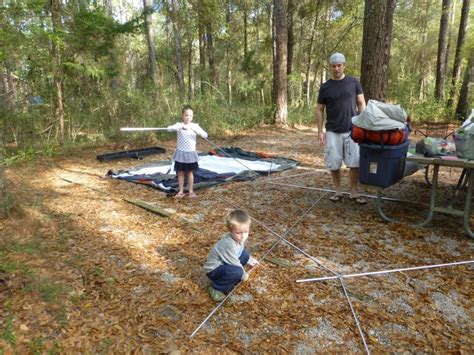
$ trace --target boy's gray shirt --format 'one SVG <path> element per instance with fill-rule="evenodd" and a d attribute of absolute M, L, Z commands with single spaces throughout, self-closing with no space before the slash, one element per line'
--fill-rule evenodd
<path fill-rule="evenodd" d="M 218 267 L 224 264 L 234 265 L 243 268 L 239 258 L 244 248 L 244 246 L 235 241 L 230 233 L 227 233 L 217 242 L 211 250 L 209 254 L 206 262 L 204 266 L 206 273 L 214 270 Z"/>

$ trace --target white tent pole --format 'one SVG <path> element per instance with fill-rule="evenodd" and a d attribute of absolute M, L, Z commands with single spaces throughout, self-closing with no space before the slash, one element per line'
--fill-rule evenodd
<path fill-rule="evenodd" d="M 343 279 L 341 275 L 339 275 L 338 278 L 340 282 L 345 296 L 347 300 L 351 310 L 352 314 L 357 326 L 358 330 L 363 342 L 366 352 L 370 355 L 370 351 L 367 344 L 366 340 L 359 321 L 354 309 L 351 301 L 345 286 Z"/>
<path fill-rule="evenodd" d="M 141 131 L 166 131 L 167 129 L 168 128 L 156 127 L 123 127 L 125 128 L 121 128 L 120 131 L 126 132 Z"/>
<path fill-rule="evenodd" d="M 274 243 L 271 247 L 260 259 L 261 260 L 278 245 L 281 241 L 285 241 L 284 236 L 288 235 L 292 229 L 294 229 L 303 219 L 316 205 L 323 198 L 321 197 L 304 213 L 301 216 L 291 227 L 286 230 L 283 236 L 278 236 L 281 238 Z M 190 338 L 194 337 L 194 336 L 201 328 L 212 316 L 225 302 L 243 282 L 239 282 L 226 296 L 210 313 L 193 332 L 190 336 Z M 258 264 L 250 270 L 249 273 L 253 271 L 259 264 Z M 257 219 L 251 218 L 255 221 Z"/>
<path fill-rule="evenodd" d="M 377 271 L 351 274 L 334 276 L 329 276 L 316 278 L 304 279 L 300 279 L 296 280 L 297 283 L 312 282 L 330 280 L 336 279 L 340 278 L 338 277 L 347 278 L 376 275 L 407 271 L 428 269 L 435 268 L 453 266 L 462 265 L 467 264 L 474 263 L 474 260 L 470 260 L 468 261 L 464 261 L 448 263 L 423 266 L 411 267 L 388 270 Z"/>

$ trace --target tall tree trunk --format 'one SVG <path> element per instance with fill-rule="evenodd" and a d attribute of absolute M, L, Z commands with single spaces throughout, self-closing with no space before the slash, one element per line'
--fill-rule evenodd
<path fill-rule="evenodd" d="M 286 0 L 273 0 L 274 10 L 276 46 L 276 64 L 275 66 L 276 70 L 273 74 L 275 78 L 275 86 L 274 90 L 276 99 L 276 105 L 273 120 L 278 125 L 287 125 L 288 108 L 287 95 L 287 61 L 288 37 Z"/>
<path fill-rule="evenodd" d="M 147 79 L 156 87 L 156 52 L 151 31 L 151 22 L 152 18 L 151 15 L 152 11 L 152 7 L 151 0 L 143 0 L 144 11 L 145 15 L 145 34 L 148 50 L 148 60 L 147 75 Z"/>
<path fill-rule="evenodd" d="M 4 132 L 6 132 L 6 125 L 8 106 L 7 94 L 8 90 L 6 76 L 3 71 L 3 69 L 0 65 L 0 94 L 2 105 L 0 109 L 0 117 L 4 118 L 1 125 L 0 134 L 0 163 L 4 158 Z M 0 219 L 4 218 L 6 213 L 5 206 L 6 192 L 5 185 L 4 168 L 4 164 L 0 164 Z"/>
<path fill-rule="evenodd" d="M 200 85 L 201 93 L 202 97 L 204 95 L 206 90 L 205 83 L 207 81 L 206 72 L 206 58 L 205 54 L 206 46 L 205 33 L 204 28 L 202 24 L 199 24 L 199 50 L 200 72 Z"/>
<path fill-rule="evenodd" d="M 103 0 L 103 5 L 105 8 L 108 16 L 112 17 L 113 15 L 113 9 L 112 0 Z"/>
<path fill-rule="evenodd" d="M 175 53 L 176 63 L 176 73 L 178 84 L 179 93 L 181 101 L 183 101 L 185 95 L 184 76 L 184 72 L 183 57 L 181 45 L 181 39 L 179 35 L 179 30 L 178 11 L 177 7 L 176 0 L 170 0 L 170 8 L 171 20 L 174 38 Z"/>
<path fill-rule="evenodd" d="M 455 20 L 456 10 L 456 4 L 457 0 L 453 0 L 450 13 L 451 15 L 448 22 L 448 34 L 445 61 L 444 65 L 445 69 L 445 76 L 447 71 L 451 49 L 452 35 L 452 28 Z"/>
<path fill-rule="evenodd" d="M 248 19 L 247 8 L 247 4 L 244 4 L 243 17 L 244 35 L 244 58 L 247 58 L 248 52 Z"/>
<path fill-rule="evenodd" d="M 188 98 L 190 101 L 193 100 L 194 96 L 194 79 L 193 58 L 193 42 L 192 38 L 190 38 L 188 44 Z"/>
<path fill-rule="evenodd" d="M 227 73 L 226 78 L 227 96 L 228 104 L 232 106 L 232 68 L 231 49 L 231 45 L 232 41 L 230 37 L 226 41 L 226 71 Z M 227 32 L 230 32 L 231 8 L 231 4 L 230 0 L 228 0 L 226 4 L 226 28 Z"/>
<path fill-rule="evenodd" d="M 8 98 L 8 86 L 6 73 L 3 70 L 3 68 L 4 67 L 0 66 L 0 97 L 2 105 L 2 112 L 5 113 L 8 111 L 10 106 Z M 2 116 L 5 117 L 4 113 Z"/>
<path fill-rule="evenodd" d="M 7 214 L 6 207 L 6 186 L 4 170 L 4 164 L 0 164 L 0 219 L 1 219 L 5 218 Z M 0 130 L 0 162 L 3 161 L 4 157 L 4 143 L 3 130 Z"/>
<path fill-rule="evenodd" d="M 418 65 L 417 69 L 416 69 L 419 74 L 418 79 L 418 84 L 419 92 L 418 96 L 420 101 L 423 101 L 425 96 L 425 85 L 429 70 L 429 66 L 427 65 L 426 54 L 424 48 L 426 48 L 428 44 L 428 28 L 427 30 L 428 22 L 429 12 L 431 5 L 431 1 L 426 1 L 426 4 L 424 14 L 421 18 L 420 22 L 422 27 L 421 33 L 422 43 L 421 48 L 422 48 L 417 57 L 418 61 L 417 63 Z M 412 9 L 415 11 L 418 9 L 414 8 Z"/>
<path fill-rule="evenodd" d="M 443 0 L 442 7 L 442 12 L 440 20 L 440 25 L 438 43 L 437 65 L 436 76 L 435 91 L 434 93 L 436 100 L 441 101 L 443 100 L 443 93 L 446 70 L 445 64 L 446 60 L 447 52 L 447 43 L 448 31 L 449 13 L 451 0 Z"/>
<path fill-rule="evenodd" d="M 277 77 L 275 74 L 277 71 L 277 64 L 276 53 L 277 49 L 276 40 L 276 30 L 275 26 L 276 26 L 275 12 L 273 3 L 269 7 L 269 14 L 270 24 L 272 43 L 272 71 L 273 75 L 272 82 L 271 93 L 272 105 L 275 106 L 276 104 L 276 93 L 275 89 L 277 85 L 276 83 Z"/>
<path fill-rule="evenodd" d="M 308 49 L 307 63 L 305 73 L 305 82 L 306 104 L 309 108 L 311 101 L 311 80 L 310 78 L 312 62 L 314 42 L 319 15 L 319 11 L 321 2 L 321 0 L 317 0 L 316 13 L 312 22 L 310 38 Z M 316 75 L 316 73 L 313 74 Z"/>
<path fill-rule="evenodd" d="M 57 105 L 55 114 L 58 122 L 59 122 L 59 140 L 60 144 L 63 144 L 65 139 L 64 120 L 63 99 L 62 87 L 63 75 L 62 65 L 59 51 L 56 44 L 56 41 L 53 37 L 51 45 L 51 54 L 53 65 L 53 76 L 55 85 Z M 61 2 L 53 0 L 49 0 L 49 4 L 51 15 L 53 33 L 58 34 L 60 30 L 61 22 L 60 16 L 61 8 Z"/>
<path fill-rule="evenodd" d="M 474 91 L 474 49 L 471 49 L 469 59 L 464 76 L 462 86 L 460 92 L 458 104 L 456 110 L 456 114 L 460 119 L 464 119 L 468 117 L 471 111 L 471 105 L 473 101 Z"/>
<path fill-rule="evenodd" d="M 215 57 L 213 39 L 212 26 L 208 25 L 206 33 L 207 51 L 208 56 L 209 70 L 211 85 L 211 89 L 214 90 L 217 86 L 217 73 L 215 65 Z"/>
<path fill-rule="evenodd" d="M 294 13 L 296 9 L 296 4 L 295 6 L 294 0 L 288 0 L 287 13 L 287 77 L 291 76 L 292 70 L 293 61 L 294 41 Z M 287 93 L 288 97 L 288 103 L 291 103 L 291 92 L 290 83 L 287 79 L 288 85 L 288 91 Z"/>
<path fill-rule="evenodd" d="M 448 107 L 452 107 L 454 103 L 454 98 L 456 93 L 456 89 L 457 83 L 459 79 L 461 66 L 461 54 L 462 50 L 465 40 L 467 29 L 469 16 L 470 4 L 471 0 L 464 0 L 461 12 L 461 16 L 455 54 L 453 66 L 451 86 L 448 102 L 447 103 Z"/>
<path fill-rule="evenodd" d="M 390 57 L 393 17 L 395 6 L 395 0 L 380 1 L 378 0 L 365 0 L 362 53 L 361 70 L 361 82 L 366 100 L 373 99 L 384 101 L 385 97 L 385 92 L 387 81 L 388 68 Z"/>

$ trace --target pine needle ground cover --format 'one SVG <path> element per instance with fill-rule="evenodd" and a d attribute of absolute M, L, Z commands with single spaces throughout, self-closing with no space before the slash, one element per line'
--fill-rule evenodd
<path fill-rule="evenodd" d="M 5 353 L 45 352 L 58 353 L 83 352 L 91 353 L 226 352 L 361 353 L 364 348 L 339 282 L 296 284 L 296 279 L 331 275 L 292 247 L 281 242 L 261 265 L 191 340 L 190 335 L 215 306 L 206 291 L 208 283 L 202 267 L 210 248 L 225 231 L 224 216 L 234 205 L 243 208 L 277 234 L 283 235 L 325 192 L 267 184 L 266 179 L 305 173 L 279 182 L 310 187 L 331 188 L 331 177 L 324 169 L 322 150 L 317 144 L 315 132 L 310 130 L 277 130 L 266 128 L 223 139 L 210 139 L 220 146 L 237 146 L 250 151 L 261 151 L 298 160 L 303 168 L 244 182 L 239 182 L 199 191 L 198 199 L 174 199 L 150 188 L 103 177 L 108 169 L 123 169 L 134 165 L 133 161 L 96 162 L 95 156 L 111 149 L 82 150 L 66 158 L 48 158 L 7 170 L 7 177 L 16 202 L 9 219 L 0 222 L 0 348 Z M 345 283 L 370 348 L 374 353 L 399 352 L 473 353 L 473 266 L 457 267 L 348 279 Z M 343 274 L 474 259 L 474 242 L 465 235 L 459 218 L 437 214 L 429 226 L 416 229 L 406 224 L 386 224 L 376 213 L 373 201 L 363 206 L 346 199 L 334 204 L 326 195 L 287 236 L 289 240 L 328 267 Z M 426 203 L 430 192 L 421 171 L 386 190 L 387 196 Z M 248 249 L 259 259 L 278 239 L 261 225 L 253 222 Z M 414 222 L 422 218 L 423 209 L 419 206 L 400 202 L 387 204 L 387 213 Z M 456 181 L 458 171 L 441 171 L 441 199 L 448 199 L 451 183 Z M 165 217 L 130 203 L 126 199 L 138 200 L 167 211 L 171 216 Z M 168 152 L 172 152 L 175 141 L 162 142 Z M 347 191 L 348 171 L 343 170 L 343 182 Z M 211 149 L 201 140 L 199 150 Z"/>

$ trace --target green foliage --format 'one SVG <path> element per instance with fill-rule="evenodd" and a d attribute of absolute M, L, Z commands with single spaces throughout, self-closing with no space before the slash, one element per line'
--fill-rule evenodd
<path fill-rule="evenodd" d="M 4 325 L 2 333 L 2 337 L 5 341 L 11 345 L 16 345 L 16 333 L 14 327 L 14 321 L 15 319 L 13 314 L 10 309 L 10 311 L 4 323 Z"/>
<path fill-rule="evenodd" d="M 55 301 L 57 297 L 63 290 L 62 286 L 54 282 L 46 280 L 43 280 L 39 286 L 39 290 L 41 297 L 42 300 L 50 303 Z"/>
<path fill-rule="evenodd" d="M 6 149 L 6 157 L 0 163 L 6 166 L 12 166 L 23 163 L 30 162 L 39 157 L 50 157 L 54 156 L 58 154 L 58 146 L 51 144 L 39 144 L 39 147 L 30 146 L 18 149 Z"/>
<path fill-rule="evenodd" d="M 9 149 L 3 163 L 9 166 L 30 161 L 41 156 L 52 156 L 67 151 L 69 144 L 100 144 L 112 140 L 143 142 L 156 135 L 134 134 L 121 135 L 119 128 L 123 126 L 162 126 L 180 120 L 181 101 L 176 78 L 176 53 L 173 23 L 177 26 L 185 69 L 185 86 L 189 85 L 189 63 L 193 70 L 194 96 L 190 101 L 196 108 L 196 120 L 213 134 L 240 130 L 271 123 L 272 43 L 270 23 L 271 7 L 269 2 L 241 0 L 235 1 L 204 0 L 178 1 L 174 12 L 165 2 L 153 2 L 153 8 L 143 11 L 142 2 L 111 2 L 115 18 L 95 2 L 61 1 L 58 12 L 60 19 L 53 27 L 49 2 L 45 0 L 6 2 L 0 14 L 0 60 L 2 73 L 8 69 L 15 78 L 16 92 L 11 107 L 2 106 L 0 126 Z M 327 68 L 327 58 L 332 51 L 342 51 L 348 59 L 347 74 L 360 76 L 361 45 L 364 16 L 364 0 L 350 1 L 317 1 L 295 2 L 293 64 L 289 84 L 289 124 L 310 124 L 314 122 L 313 107 L 306 108 L 305 80 L 308 74 L 313 90 L 309 98 L 310 106 L 314 104 L 319 82 Z M 387 101 L 403 104 L 415 120 L 447 120 L 453 113 L 433 100 L 440 3 L 429 0 L 402 0 L 397 2 L 394 19 Z M 157 62 L 155 84 L 150 80 L 148 72 L 148 49 L 143 30 L 145 15 L 150 15 Z M 58 128 L 56 87 L 54 79 L 61 80 L 67 146 L 58 150 Z M 199 32 L 213 36 L 213 47 L 205 43 L 204 59 L 199 57 Z M 459 6 L 452 27 L 452 49 L 455 44 L 459 15 Z M 209 55 L 212 51 L 217 82 L 212 81 Z M 227 93 L 227 75 L 231 78 L 232 98 Z M 311 30 L 314 22 L 316 26 L 310 52 Z M 244 30 L 247 38 L 247 53 L 244 57 Z M 52 43 L 56 45 L 57 57 L 52 54 Z M 448 77 L 453 59 L 451 54 L 448 64 Z M 466 47 L 472 44 L 472 37 L 467 36 Z M 471 10 L 470 21 L 474 21 L 474 15 Z M 199 91 L 202 82 L 205 92 Z M 465 48 L 463 57 L 469 56 Z"/>
<path fill-rule="evenodd" d="M 4 194 L 4 198 L 2 202 L 2 206 L 4 214 L 7 218 L 10 216 L 12 210 L 15 206 L 16 204 L 16 200 L 13 194 L 7 192 L 5 193 Z"/>

